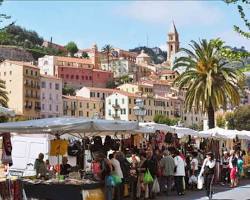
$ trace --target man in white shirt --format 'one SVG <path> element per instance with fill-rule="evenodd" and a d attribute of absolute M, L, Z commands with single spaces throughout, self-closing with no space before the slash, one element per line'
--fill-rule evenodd
<path fill-rule="evenodd" d="M 180 155 L 180 152 L 177 150 L 176 150 L 174 159 L 175 165 L 175 175 L 174 173 L 175 180 L 176 190 L 178 195 L 181 196 L 179 195 L 184 195 L 184 185 L 183 185 L 185 174 L 185 168 L 186 164 L 184 160 Z"/>

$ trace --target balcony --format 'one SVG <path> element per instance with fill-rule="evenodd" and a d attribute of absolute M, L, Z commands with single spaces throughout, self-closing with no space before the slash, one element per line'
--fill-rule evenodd
<path fill-rule="evenodd" d="M 118 104 L 113 104 L 112 107 L 116 110 L 120 109 L 120 105 Z"/>
<path fill-rule="evenodd" d="M 32 109 L 32 105 L 25 105 L 25 108 L 28 109 Z"/>

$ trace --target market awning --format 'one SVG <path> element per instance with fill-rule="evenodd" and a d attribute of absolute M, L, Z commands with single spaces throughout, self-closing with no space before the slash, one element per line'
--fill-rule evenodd
<path fill-rule="evenodd" d="M 229 130 L 217 127 L 215 127 L 215 128 L 203 131 L 200 131 L 199 134 L 200 137 L 220 139 L 232 139 L 236 138 L 236 135 L 240 132 L 236 130 Z"/>
<path fill-rule="evenodd" d="M 134 132 L 145 133 L 154 133 L 158 130 L 161 131 L 170 132 L 174 132 L 174 129 L 169 126 L 164 124 L 160 124 L 152 122 L 148 122 L 150 123 L 139 123 L 139 129 Z"/>
<path fill-rule="evenodd" d="M 1 123 L 0 128 L 0 132 L 6 132 L 25 133 L 29 134 L 44 133 L 57 134 L 72 133 L 95 132 L 106 132 L 111 131 L 115 132 L 122 131 L 132 131 L 138 129 L 138 122 L 132 122 L 117 120 L 112 120 L 92 119 L 84 118 L 64 117 L 59 118 L 50 118 L 34 120 L 15 122 Z"/>
<path fill-rule="evenodd" d="M 196 131 L 192 129 L 184 127 L 172 126 L 170 127 L 174 129 L 174 133 L 175 133 L 177 134 L 179 138 L 183 138 L 182 137 L 190 135 L 191 136 L 199 136 L 199 133 Z"/>
<path fill-rule="evenodd" d="M 0 116 L 13 117 L 15 116 L 15 114 L 14 110 L 7 108 L 6 108 L 2 106 L 0 106 Z"/>

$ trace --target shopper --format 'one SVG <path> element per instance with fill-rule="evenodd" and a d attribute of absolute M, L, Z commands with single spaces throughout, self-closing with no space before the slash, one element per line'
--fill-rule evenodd
<path fill-rule="evenodd" d="M 236 186 L 240 185 L 239 184 L 239 181 L 243 173 L 243 162 L 244 164 L 243 159 L 240 155 L 240 152 L 238 151 L 236 152 L 237 164 L 237 173 L 236 182 Z"/>
<path fill-rule="evenodd" d="M 221 159 L 221 179 L 222 185 L 229 184 L 230 182 L 230 176 L 229 161 L 229 155 L 227 151 L 225 151 L 224 150 L 223 155 Z"/>
<path fill-rule="evenodd" d="M 184 160 L 180 155 L 180 152 L 177 150 L 175 150 L 175 155 L 174 159 L 175 167 L 175 174 L 174 172 L 175 184 L 176 190 L 178 195 L 181 196 L 179 195 L 184 195 L 184 182 L 185 172 L 185 168 L 186 164 Z"/>
<path fill-rule="evenodd" d="M 168 150 L 165 150 L 163 153 L 163 157 L 160 162 L 160 167 L 162 171 L 162 174 L 160 182 L 160 186 L 161 192 L 166 192 L 167 194 L 168 195 L 171 190 L 173 179 L 174 173 L 175 163 L 173 158 Z"/>
<path fill-rule="evenodd" d="M 116 158 L 116 153 L 114 154 L 110 154 L 109 157 L 111 163 L 113 168 L 112 175 L 118 176 L 121 180 L 123 179 L 123 175 L 120 163 Z M 115 193 L 114 195 L 115 199 L 119 200 L 123 199 L 123 193 L 122 186 L 123 188 L 123 183 L 121 183 L 115 186 Z"/>
<path fill-rule="evenodd" d="M 229 164 L 230 170 L 230 174 L 231 186 L 229 187 L 233 187 L 232 188 L 237 186 L 237 159 L 235 155 L 235 151 L 233 150 L 231 150 L 230 153 Z"/>
<path fill-rule="evenodd" d="M 139 198 L 143 197 L 143 191 L 145 190 L 145 186 L 143 181 L 144 175 L 146 168 L 144 168 L 145 164 L 144 164 L 146 161 L 146 154 L 143 150 L 141 153 L 140 151 L 140 162 L 139 162 L 137 170 L 138 176 L 137 186 L 136 193 L 137 194 L 136 197 Z"/>
<path fill-rule="evenodd" d="M 216 164 L 213 153 L 212 152 L 208 152 L 206 155 L 206 158 L 203 163 L 199 177 L 200 176 L 204 175 L 204 183 L 206 191 L 206 195 L 208 199 L 211 199 L 212 195 L 212 189 L 214 177 L 215 171 L 215 164 Z"/>

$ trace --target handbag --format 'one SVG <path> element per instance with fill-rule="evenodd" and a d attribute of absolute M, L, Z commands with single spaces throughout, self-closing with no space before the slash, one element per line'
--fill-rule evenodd
<path fill-rule="evenodd" d="M 197 184 L 197 180 L 198 181 L 196 176 L 194 175 L 192 175 L 189 179 L 188 183 L 191 184 Z"/>
<path fill-rule="evenodd" d="M 153 184 L 152 188 L 152 192 L 156 194 L 160 192 L 160 186 L 157 178 L 155 178 Z"/>
<path fill-rule="evenodd" d="M 113 180 L 115 185 L 118 185 L 122 183 L 122 179 L 118 176 L 116 175 L 112 175 Z"/>
<path fill-rule="evenodd" d="M 146 184 L 151 183 L 154 181 L 154 180 L 149 170 L 147 170 L 144 175 L 144 180 L 143 178 L 144 183 L 148 183 Z"/>
<path fill-rule="evenodd" d="M 197 185 L 197 189 L 200 189 L 200 191 L 203 187 L 204 181 L 204 177 L 202 176 L 198 176 Z"/>

